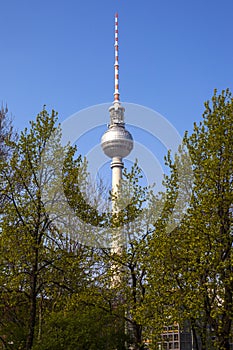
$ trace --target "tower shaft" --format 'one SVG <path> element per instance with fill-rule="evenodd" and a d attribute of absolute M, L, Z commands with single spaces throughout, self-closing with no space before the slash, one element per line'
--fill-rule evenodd
<path fill-rule="evenodd" d="M 122 177 L 122 170 L 124 166 L 123 162 L 121 157 L 113 157 L 112 160 L 111 164 L 112 174 L 112 189 L 113 199 L 112 208 L 113 214 L 117 214 L 118 210 L 118 207 L 116 203 L 115 204 L 114 196 L 118 197 L 119 192 L 119 188 Z"/>

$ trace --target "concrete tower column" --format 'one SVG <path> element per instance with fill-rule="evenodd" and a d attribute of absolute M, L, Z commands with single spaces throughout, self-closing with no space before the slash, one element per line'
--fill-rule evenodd
<path fill-rule="evenodd" d="M 124 166 L 123 162 L 121 157 L 113 157 L 112 160 L 111 164 L 112 174 L 112 193 L 117 196 L 118 191 L 121 179 L 122 179 L 122 170 Z"/>

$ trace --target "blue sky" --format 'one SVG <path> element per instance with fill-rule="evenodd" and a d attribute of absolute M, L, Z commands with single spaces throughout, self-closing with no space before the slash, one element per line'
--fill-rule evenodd
<path fill-rule="evenodd" d="M 1 2 L 1 18 L 0 25 L 1 45 L 0 64 L 1 70 L 0 99 L 3 104 L 7 103 L 10 112 L 13 116 L 15 126 L 20 130 L 28 125 L 29 120 L 34 119 L 45 103 L 48 110 L 55 109 L 59 114 L 59 120 L 62 121 L 74 113 L 84 108 L 113 100 L 114 26 L 114 13 L 119 12 L 120 76 L 120 84 L 121 100 L 146 106 L 157 111 L 167 118 L 177 129 L 182 136 L 185 130 L 192 130 L 193 122 L 201 119 L 204 101 L 211 98 L 215 87 L 220 91 L 228 87 L 233 92 L 233 0 L 218 0 L 166 0 L 162 1 L 150 0 L 141 1 L 137 0 L 42 0 L 38 1 L 26 0 L 8 0 Z"/>

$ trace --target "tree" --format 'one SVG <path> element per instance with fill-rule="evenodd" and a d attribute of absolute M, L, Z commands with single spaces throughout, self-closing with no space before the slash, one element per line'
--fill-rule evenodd
<path fill-rule="evenodd" d="M 16 139 L 18 137 L 17 136 L 13 130 L 12 121 L 10 117 L 8 115 L 8 108 L 2 106 L 0 110 L 0 169 L 2 169 L 7 166 L 7 160 L 9 159 L 10 153 L 10 143 L 11 141 Z M 6 198 L 4 194 L 4 184 L 5 180 L 2 175 L 2 170 L 0 173 L 1 186 L 0 191 L 0 211 L 2 211 L 3 205 Z"/>
<path fill-rule="evenodd" d="M 36 341 L 33 350 L 39 349 L 43 350 L 64 349 L 70 350 L 74 349 L 87 350 L 92 350 L 96 349 L 103 350 L 110 350 L 117 349 L 121 350 L 125 349 L 124 344 L 125 339 L 124 328 L 121 327 L 120 320 L 115 318 L 111 313 L 105 311 L 94 304 L 88 302 L 88 296 L 87 291 L 82 295 L 73 293 L 72 297 L 60 299 L 60 305 L 56 305 L 56 308 L 45 314 L 43 321 L 43 327 L 44 329 L 40 340 Z M 88 292 L 92 293 L 94 288 L 89 286 Z"/>
<path fill-rule="evenodd" d="M 38 305 L 42 299 L 51 304 L 52 296 L 65 285 L 63 273 L 65 266 L 74 266 L 75 262 L 80 261 L 79 257 L 84 252 L 78 244 L 74 252 L 68 251 L 66 247 L 71 246 L 71 238 L 63 231 L 59 230 L 53 222 L 53 218 L 48 215 L 42 194 L 42 190 L 46 183 L 41 182 L 41 166 L 43 166 L 43 153 L 51 136 L 55 133 L 54 147 L 63 148 L 60 144 L 60 133 L 56 125 L 56 114 L 53 110 L 51 116 L 44 109 L 31 124 L 31 128 L 21 133 L 18 141 L 12 143 L 12 153 L 9 164 L 1 168 L 1 175 L 4 179 L 4 187 L 2 191 L 7 200 L 4 204 L 4 210 L 1 218 L 2 222 L 0 238 L 0 285 L 1 309 L 3 315 L 0 326 L 2 337 L 2 342 L 6 348 L 31 349 L 35 338 L 35 328 L 39 318 L 39 312 Z M 74 153 L 71 148 L 67 148 L 66 157 L 72 157 Z M 80 157 L 75 164 L 79 164 L 80 172 L 82 167 Z M 66 285 L 66 290 L 69 290 L 70 286 Z M 69 172 L 64 170 L 67 177 Z"/>
<path fill-rule="evenodd" d="M 169 234 L 164 226 L 158 223 L 153 238 L 150 251 L 156 262 L 156 266 L 151 268 L 149 282 L 152 286 L 151 293 L 157 291 L 160 297 L 159 301 L 166 309 L 164 320 L 177 321 L 182 324 L 188 320 L 193 331 L 196 348 L 201 345 L 201 349 L 209 349 L 215 348 L 228 350 L 232 328 L 232 306 L 233 280 L 232 257 L 232 217 L 233 185 L 232 181 L 233 127 L 233 102 L 231 93 L 227 90 L 218 96 L 216 90 L 212 99 L 212 103 L 206 102 L 202 122 L 198 125 L 194 124 L 194 131 L 192 135 L 185 135 L 184 142 L 188 149 L 192 162 L 194 178 L 192 198 L 190 202 L 187 214 L 179 225 Z M 170 180 L 167 184 L 169 191 L 175 199 L 180 180 L 173 182 L 177 169 L 173 166 Z M 152 303 L 152 310 L 157 305 Z M 166 225 L 166 212 L 164 221 Z M 172 200 L 169 207 L 172 208 Z"/>
<path fill-rule="evenodd" d="M 190 231 L 195 230 L 195 236 L 200 235 L 201 245 L 197 244 L 198 249 L 196 259 L 196 264 L 199 280 L 199 288 L 201 292 L 204 317 L 208 326 L 214 330 L 215 342 L 216 346 L 221 349 L 230 349 L 229 343 L 232 325 L 232 306 L 233 280 L 232 257 L 232 214 L 233 192 L 232 172 L 233 168 L 233 131 L 232 127 L 233 121 L 233 101 L 231 93 L 227 90 L 218 95 L 216 90 L 212 99 L 212 106 L 208 101 L 205 105 L 206 109 L 203 116 L 203 122 L 199 127 L 195 126 L 194 132 L 187 141 L 187 143 L 193 162 L 195 174 L 195 182 L 194 193 L 189 223 Z"/>
<path fill-rule="evenodd" d="M 14 135 L 13 129 L 12 122 L 11 118 L 8 115 L 8 108 L 2 106 L 0 110 L 0 158 L 2 159 L 8 156 L 9 154 L 9 150 L 8 141 L 10 141 Z"/>

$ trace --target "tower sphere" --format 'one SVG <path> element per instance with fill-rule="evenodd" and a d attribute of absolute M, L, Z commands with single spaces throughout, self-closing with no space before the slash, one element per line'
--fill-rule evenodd
<path fill-rule="evenodd" d="M 124 126 L 113 125 L 109 127 L 109 128 L 103 135 L 101 139 L 101 144 L 103 151 L 107 156 L 111 158 L 116 157 L 124 158 L 128 156 L 129 155 L 133 148 L 133 140 L 132 136 L 129 131 L 127 131 L 124 127 Z"/>

